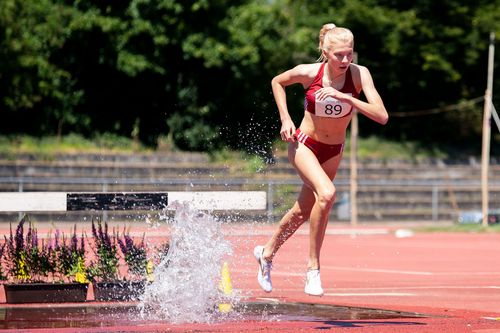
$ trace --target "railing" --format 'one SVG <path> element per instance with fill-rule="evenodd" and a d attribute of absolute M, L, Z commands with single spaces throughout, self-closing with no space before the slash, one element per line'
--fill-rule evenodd
<path fill-rule="evenodd" d="M 108 192 L 113 185 L 132 187 L 137 186 L 147 186 L 159 190 L 163 190 L 167 187 L 175 186 L 178 188 L 183 186 L 186 191 L 194 190 L 199 188 L 208 189 L 217 187 L 229 190 L 236 187 L 240 189 L 253 188 L 265 189 L 267 193 L 267 221 L 274 221 L 275 209 L 282 202 L 287 194 L 277 194 L 277 189 L 281 186 L 292 186 L 297 187 L 287 193 L 294 196 L 293 200 L 302 183 L 299 179 L 289 180 L 236 178 L 224 179 L 199 179 L 161 178 L 157 179 L 149 178 L 103 178 L 95 177 L 83 178 L 61 177 L 25 177 L 0 177 L 0 184 L 11 184 L 18 189 L 12 189 L 23 193 L 27 185 L 76 185 L 98 185 L 102 192 Z M 359 179 L 358 188 L 360 192 L 364 190 L 368 191 L 372 188 L 377 188 L 381 191 L 391 188 L 404 188 L 409 189 L 418 187 L 421 193 L 423 189 L 431 196 L 430 205 L 431 217 L 432 221 L 438 221 L 442 216 L 440 209 L 440 193 L 453 191 L 457 188 L 472 190 L 480 193 L 481 187 L 481 180 L 392 180 L 388 179 L 372 180 L 365 180 Z M 338 199 L 336 204 L 337 208 L 348 203 L 349 181 L 345 179 L 339 179 L 334 181 L 339 193 Z M 500 194 L 491 197 L 490 207 L 495 208 L 500 208 Z M 500 181 L 489 181 L 490 189 L 500 192 Z M 464 204 L 457 199 L 459 205 Z M 481 206 L 479 202 L 477 209 Z"/>

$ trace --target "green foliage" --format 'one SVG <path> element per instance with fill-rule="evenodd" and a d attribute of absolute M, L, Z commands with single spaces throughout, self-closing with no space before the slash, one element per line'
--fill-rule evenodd
<path fill-rule="evenodd" d="M 113 2 L 38 0 L 2 0 L 0 5 L 0 129 L 2 133 L 63 136 L 71 132 L 90 138 L 101 132 L 131 138 L 155 147 L 158 137 L 170 137 L 178 148 L 188 150 L 214 150 L 224 146 L 251 151 L 268 152 L 279 131 L 279 121 L 269 82 L 273 76 L 299 63 L 314 62 L 317 58 L 318 31 L 323 23 L 331 22 L 348 27 L 354 32 L 359 63 L 368 67 L 390 113 L 429 109 L 484 95 L 489 31 L 500 32 L 500 0 L 458 1 L 420 1 L 415 3 L 395 0 L 350 0 L 315 2 L 300 0 L 221 0 L 213 1 L 191 0 L 132 0 Z M 436 142 L 463 147 L 479 140 L 482 106 L 477 104 L 465 110 L 418 118 L 394 118 L 383 128 L 365 119 L 360 121 L 363 136 L 375 135 L 398 140 L 415 140 L 425 144 Z M 302 114 L 302 87 L 293 87 L 288 94 L 290 111 L 297 125 Z M 500 152 L 495 151 L 499 138 L 494 136 L 492 144 L 493 155 Z M 241 144 L 242 132 L 245 144 Z"/>
<path fill-rule="evenodd" d="M 399 142 L 384 140 L 374 136 L 371 136 L 367 138 L 360 138 L 358 141 L 358 158 L 363 159 L 378 159 L 382 160 L 399 159 L 409 161 L 417 161 L 421 159 L 434 158 L 445 158 L 449 157 L 446 153 L 434 147 L 428 146 L 423 146 L 416 141 L 409 141 Z M 350 154 L 350 140 L 346 140 L 345 154 L 348 157 Z"/>
<path fill-rule="evenodd" d="M 111 235 L 108 231 L 107 221 L 102 225 L 101 221 L 97 221 L 97 226 L 93 219 L 92 223 L 93 249 L 96 257 L 96 261 L 92 261 L 87 271 L 89 280 L 94 281 L 100 281 L 104 282 L 111 281 L 115 281 L 119 279 L 119 272 L 118 265 L 119 261 L 117 239 L 116 235 Z"/>
<path fill-rule="evenodd" d="M 144 234 L 140 243 L 135 243 L 129 232 L 124 230 L 123 234 L 118 236 L 118 243 L 121 251 L 123 255 L 124 260 L 128 268 L 129 276 L 136 279 L 142 280 L 146 278 L 148 273 L 147 269 L 148 267 L 147 249 L 145 243 Z"/>
<path fill-rule="evenodd" d="M 26 214 L 18 224 L 14 233 L 11 226 L 9 237 L 4 236 L 5 242 L 0 249 L 6 249 L 5 257 L 0 256 L 2 260 L 2 267 L 5 267 L 7 272 L 6 277 L 1 273 L 2 279 L 8 279 L 13 282 L 23 283 L 46 282 L 78 282 L 82 283 L 86 282 L 84 277 L 85 265 L 85 250 L 82 236 L 79 243 L 76 234 L 76 225 L 68 245 L 65 239 L 60 243 L 60 234 L 58 229 L 55 233 L 55 237 L 53 242 L 49 233 L 47 240 L 42 239 L 40 244 L 37 230 Z M 25 233 L 25 226 L 28 227 Z"/>
<path fill-rule="evenodd" d="M 245 170 L 249 173 L 256 173 L 261 172 L 266 169 L 267 165 L 263 159 L 259 156 L 255 155 L 247 157 L 247 170 Z"/>
<path fill-rule="evenodd" d="M 214 128 L 202 122 L 199 122 L 197 118 L 191 115 L 173 114 L 168 120 L 168 124 L 171 131 L 173 140 L 176 146 L 181 149 L 191 151 L 205 151 L 211 149 L 217 142 L 218 135 Z"/>
<path fill-rule="evenodd" d="M 417 232 L 450 232 L 455 233 L 459 232 L 468 233 L 500 233 L 500 225 L 498 222 L 497 224 L 493 224 L 486 227 L 482 226 L 482 224 L 459 224 L 436 226 L 429 226 L 419 227 L 414 230 Z"/>
<path fill-rule="evenodd" d="M 108 224 L 92 221 L 92 239 L 87 239 L 84 235 L 78 236 L 76 230 L 76 224 L 68 238 L 57 228 L 53 234 L 51 230 L 46 238 L 39 241 L 38 232 L 26 214 L 19 222 L 14 231 L 11 224 L 9 235 L 4 235 L 4 240 L 0 245 L 0 281 L 6 281 L 16 283 L 30 283 L 47 282 L 58 283 L 67 282 L 86 283 L 90 281 L 99 282 L 108 282 L 128 280 L 152 281 L 154 265 L 165 257 L 169 248 L 169 242 L 165 241 L 158 247 L 148 253 L 144 235 L 140 242 L 134 242 L 127 229 L 121 237 L 113 231 L 112 236 L 108 231 Z M 123 261 L 127 266 L 129 272 L 120 272 L 119 268 Z M 84 243 L 86 239 L 89 251 Z"/>
<path fill-rule="evenodd" d="M 85 264 L 85 246 L 83 233 L 79 239 L 76 232 L 76 224 L 69 240 L 67 241 L 64 234 L 62 234 L 62 242 L 59 242 L 59 232 L 57 229 L 55 235 L 56 239 L 55 243 L 56 248 L 58 269 L 61 274 L 70 280 L 81 283 L 88 282 L 86 277 L 87 271 Z"/>
<path fill-rule="evenodd" d="M 361 159 L 373 159 L 384 160 L 397 159 L 405 161 L 417 161 L 422 159 L 439 158 L 449 158 L 453 157 L 448 150 L 441 149 L 440 145 L 423 145 L 417 141 L 404 140 L 402 141 L 397 141 L 385 139 L 375 136 L 358 137 L 358 142 L 357 157 Z M 286 156 L 288 144 L 278 139 L 273 146 L 276 155 Z M 343 156 L 350 157 L 351 142 L 350 144 L 350 134 L 348 133 L 345 144 Z"/>
<path fill-rule="evenodd" d="M 32 230 L 30 221 L 26 215 L 20 221 L 14 233 L 11 224 L 9 237 L 4 236 L 7 250 L 5 257 L 5 266 L 9 276 L 11 276 L 17 282 L 37 281 L 40 270 L 36 266 L 39 255 L 36 233 Z M 28 235 L 25 235 L 24 229 L 25 223 L 29 223 L 29 228 Z"/>
<path fill-rule="evenodd" d="M 297 191 L 297 187 L 293 185 L 281 185 L 275 187 L 275 198 L 273 199 L 274 205 L 274 211 L 280 214 L 285 214 L 289 209 L 289 207 L 292 207 L 296 199 Z"/>
<path fill-rule="evenodd" d="M 76 152 L 81 153 L 130 152 L 135 151 L 145 152 L 149 150 L 142 145 L 136 143 L 131 139 L 111 133 L 96 134 L 91 138 L 86 138 L 81 135 L 72 133 L 61 137 L 50 136 L 42 137 L 36 137 L 24 135 L 6 136 L 0 136 L 0 153 L 9 156 L 26 153 L 40 155 L 49 158 L 54 155 L 61 153 L 72 153 Z"/>
<path fill-rule="evenodd" d="M 75 81 L 70 73 L 52 61 L 53 52 L 64 45 L 68 32 L 68 23 L 72 15 L 72 9 L 49 0 L 34 1 L 6 0 L 0 3 L 0 26 L 4 32 L 0 42 L 0 88 L 2 92 L 0 99 L 0 108 L 12 113 L 23 114 L 28 110 L 36 111 L 38 119 L 45 120 L 56 117 L 60 123 L 54 125 L 53 131 L 64 122 L 75 124 L 81 118 L 73 112 L 82 95 L 82 91 L 74 88 Z M 44 121 L 36 124 L 43 133 L 50 133 L 49 124 Z M 10 124 L 11 127 L 19 131 L 23 128 L 20 124 Z M 23 118 L 14 117 L 17 121 Z"/>

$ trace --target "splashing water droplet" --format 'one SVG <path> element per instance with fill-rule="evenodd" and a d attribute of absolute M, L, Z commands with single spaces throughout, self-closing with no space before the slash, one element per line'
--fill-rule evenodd
<path fill-rule="evenodd" d="M 224 295 L 219 288 L 219 284 L 223 262 L 232 252 L 231 244 L 223 238 L 221 223 L 210 215 L 192 209 L 188 203 L 181 204 L 176 202 L 171 205 L 176 211 L 172 224 L 170 247 L 167 255 L 154 270 L 154 280 L 146 289 L 139 304 L 139 308 L 142 318 L 166 320 L 173 323 L 200 322 L 215 322 L 220 315 L 217 311 L 218 304 L 230 302 L 236 302 L 236 296 Z"/>

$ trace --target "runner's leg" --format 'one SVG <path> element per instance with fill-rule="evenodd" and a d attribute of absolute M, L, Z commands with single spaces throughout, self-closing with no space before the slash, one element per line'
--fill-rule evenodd
<path fill-rule="evenodd" d="M 266 244 L 264 249 L 263 256 L 267 261 L 272 261 L 276 253 L 285 241 L 292 236 L 299 227 L 307 220 L 308 220 L 313 206 L 315 202 L 315 196 L 311 189 L 307 186 L 303 185 L 297 200 L 289 211 L 284 215 L 279 224 L 279 226 Z"/>
<path fill-rule="evenodd" d="M 297 170 L 304 183 L 310 187 L 315 195 L 316 199 L 311 211 L 310 218 L 310 248 L 308 269 L 320 269 L 320 253 L 325 234 L 331 208 L 334 202 L 336 194 L 336 190 L 332 180 L 335 176 L 337 170 L 341 159 L 341 154 L 337 155 L 321 165 L 320 166 L 316 159 L 311 160 L 304 150 L 311 151 L 302 145 L 299 148 L 291 152 L 290 160 Z"/>
<path fill-rule="evenodd" d="M 312 152 L 308 148 L 301 144 L 297 143 L 289 144 L 289 159 L 298 171 L 305 184 L 303 186 L 296 202 L 281 220 L 278 228 L 265 246 L 263 256 L 266 260 L 271 261 L 278 250 L 281 246 L 309 217 L 311 218 L 310 231 L 310 251 L 309 268 L 319 267 L 319 254 L 327 225 L 329 212 L 335 197 L 335 190 L 332 181 L 338 167 L 340 156 L 332 158 L 321 166 Z"/>

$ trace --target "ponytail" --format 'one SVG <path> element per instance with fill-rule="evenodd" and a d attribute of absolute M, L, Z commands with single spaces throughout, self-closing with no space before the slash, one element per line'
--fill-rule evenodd
<path fill-rule="evenodd" d="M 322 62 L 326 61 L 326 59 L 323 54 L 323 51 L 324 39 L 328 31 L 329 31 L 335 28 L 337 26 L 336 25 L 332 23 L 328 23 L 323 25 L 319 33 L 319 44 L 318 49 L 320 53 L 320 57 L 317 60 L 317 62 Z"/>

